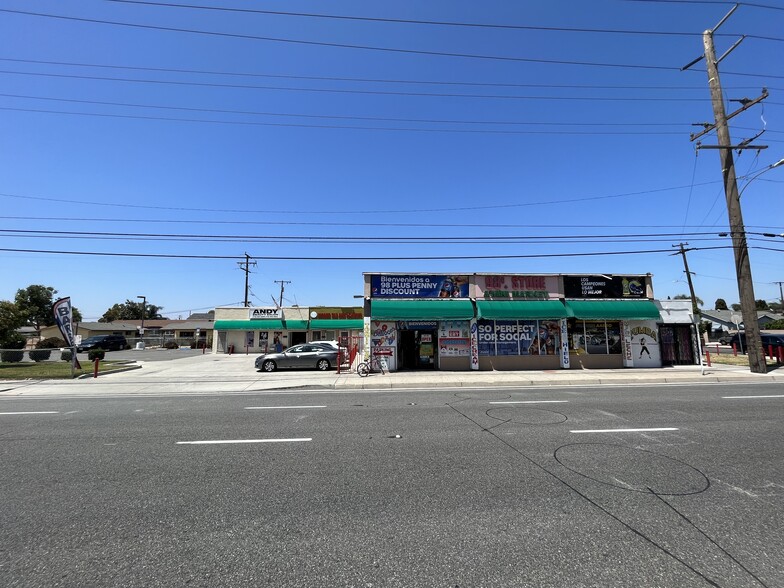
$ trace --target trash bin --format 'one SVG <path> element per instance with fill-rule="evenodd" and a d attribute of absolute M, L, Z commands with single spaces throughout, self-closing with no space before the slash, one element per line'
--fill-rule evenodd
<path fill-rule="evenodd" d="M 144 350 L 145 348 L 145 343 L 142 341 L 138 342 L 137 341 L 135 348 L 137 350 Z"/>
<path fill-rule="evenodd" d="M 234 352 L 234 345 L 232 344 L 228 346 L 228 354 L 233 354 Z"/>

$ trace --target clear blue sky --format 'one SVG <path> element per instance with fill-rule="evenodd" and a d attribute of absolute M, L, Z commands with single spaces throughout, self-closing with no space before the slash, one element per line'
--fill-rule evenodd
<path fill-rule="evenodd" d="M 716 24 L 732 6 L 724 2 L 552 1 L 341 2 L 182 0 L 202 6 L 357 17 L 346 19 L 211 10 L 98 0 L 2 0 L 0 9 L 142 25 L 146 28 L 1 12 L 0 95 L 0 249 L 91 253 L 86 255 L 0 251 L 0 299 L 13 299 L 16 290 L 31 284 L 49 285 L 71 298 L 87 319 L 97 319 L 111 304 L 144 295 L 172 318 L 244 300 L 244 277 L 236 262 L 246 254 L 260 258 L 250 277 L 252 305 L 270 305 L 279 292 L 276 280 L 287 280 L 286 305 L 352 305 L 362 290 L 362 272 L 653 273 L 657 298 L 688 293 L 681 256 L 671 254 L 673 244 L 687 241 L 696 290 L 709 309 L 717 298 L 738 302 L 730 240 L 716 236 L 728 227 L 718 150 L 696 150 L 688 135 L 713 118 L 704 64 L 678 71 L 703 52 L 701 33 Z M 767 86 L 771 97 L 732 121 L 731 134 L 735 144 L 767 129 L 757 142 L 770 148 L 736 156 L 737 176 L 750 176 L 784 157 L 784 9 L 772 0 L 763 1 L 774 8 L 742 5 L 716 34 L 717 51 L 722 54 L 742 33 L 749 36 L 720 66 L 727 99 L 755 98 Z M 758 177 L 742 195 L 744 219 L 749 232 L 784 233 L 783 166 Z M 750 236 L 756 299 L 777 300 L 784 275 L 784 239 Z M 232 259 L 183 259 L 97 256 L 98 252 L 236 257 Z M 373 18 L 531 27 L 499 28 L 380 21 Z M 493 59 L 414 53 L 408 51 L 488 56 Z M 475 260 L 469 256 L 552 256 Z M 325 237 L 354 238 L 354 242 L 323 243 Z M 197 34 L 160 28 L 189 29 L 223 34 Z M 179 235 L 213 236 L 211 243 Z M 74 231 L 57 237 L 35 231 Z M 576 257 L 568 254 L 598 252 L 606 255 Z"/>

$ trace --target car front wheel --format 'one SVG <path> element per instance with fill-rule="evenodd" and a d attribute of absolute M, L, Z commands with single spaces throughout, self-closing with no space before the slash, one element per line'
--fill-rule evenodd
<path fill-rule="evenodd" d="M 330 367 L 329 361 L 325 359 L 320 359 L 317 363 L 315 368 L 321 371 L 325 371 L 329 369 Z"/>
<path fill-rule="evenodd" d="M 267 360 L 263 362 L 262 366 L 262 370 L 267 372 L 271 372 L 275 371 L 277 367 L 274 361 L 270 360 Z"/>

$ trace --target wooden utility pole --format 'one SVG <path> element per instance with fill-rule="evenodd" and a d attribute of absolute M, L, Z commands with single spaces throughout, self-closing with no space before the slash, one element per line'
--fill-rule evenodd
<path fill-rule="evenodd" d="M 254 267 L 258 264 L 255 261 L 251 262 L 250 257 L 246 252 L 245 255 L 245 261 L 237 262 L 240 267 L 245 273 L 245 285 L 244 306 L 247 307 L 249 306 L 249 301 L 248 297 L 249 289 L 249 280 L 250 266 L 253 265 Z"/>
<path fill-rule="evenodd" d="M 774 282 L 774 284 L 778 284 L 780 289 L 780 302 L 783 308 L 784 306 L 784 289 L 782 288 L 782 284 L 784 284 L 784 282 L 778 281 L 780 282 Z M 784 311 L 784 308 L 781 310 Z"/>
<path fill-rule="evenodd" d="M 292 281 L 278 280 L 273 281 L 276 283 L 280 283 L 281 286 L 280 291 L 280 298 L 278 304 L 278 308 L 282 308 L 283 297 L 284 289 L 285 284 L 289 284 Z"/>
<path fill-rule="evenodd" d="M 692 280 L 687 261 L 686 252 L 693 249 L 684 249 L 689 243 L 681 243 L 672 246 L 681 248 L 678 253 L 682 256 L 684 265 L 684 270 L 687 277 L 687 281 L 690 293 L 690 297 L 692 302 L 692 308 L 695 319 L 699 320 L 700 311 L 697 302 Z"/>
<path fill-rule="evenodd" d="M 713 40 L 714 29 L 703 32 L 704 52 L 713 108 L 724 183 L 730 230 L 733 245 L 740 302 L 746 337 L 750 371 L 756 373 L 766 373 L 767 369 L 765 358 L 763 354 L 755 301 L 748 250 L 739 197 L 730 137 Z"/>

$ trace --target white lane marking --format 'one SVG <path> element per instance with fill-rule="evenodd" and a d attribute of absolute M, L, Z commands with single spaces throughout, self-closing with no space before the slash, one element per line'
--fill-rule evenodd
<path fill-rule="evenodd" d="M 80 412 L 76 410 L 72 410 L 74 411 L 70 411 L 63 414 L 67 415 L 74 414 Z"/>
<path fill-rule="evenodd" d="M 530 400 L 528 401 L 497 401 L 489 402 L 489 404 L 525 404 L 548 403 L 567 403 L 570 401 L 564 400 Z"/>
<path fill-rule="evenodd" d="M 772 398 L 784 398 L 784 395 L 759 395 L 755 396 L 733 396 L 721 397 L 724 399 L 741 399 Z"/>
<path fill-rule="evenodd" d="M 27 412 L 0 412 L 0 415 L 22 415 L 43 414 L 59 414 L 59 411 L 29 411 Z"/>
<path fill-rule="evenodd" d="M 570 430 L 571 433 L 609 433 L 616 432 L 644 432 L 667 431 L 675 431 L 680 430 L 677 428 L 640 428 L 636 429 L 611 429 L 589 430 Z"/>
<path fill-rule="evenodd" d="M 177 444 L 190 445 L 213 444 L 235 444 L 258 443 L 274 443 L 297 442 L 303 442 L 312 441 L 312 438 L 292 438 L 288 439 L 258 439 L 236 440 L 213 440 L 195 441 L 177 442 Z"/>
<path fill-rule="evenodd" d="M 304 405 L 300 406 L 255 406 L 245 407 L 245 410 L 260 410 L 283 409 L 297 409 L 320 408 L 326 408 L 326 405 Z"/>

